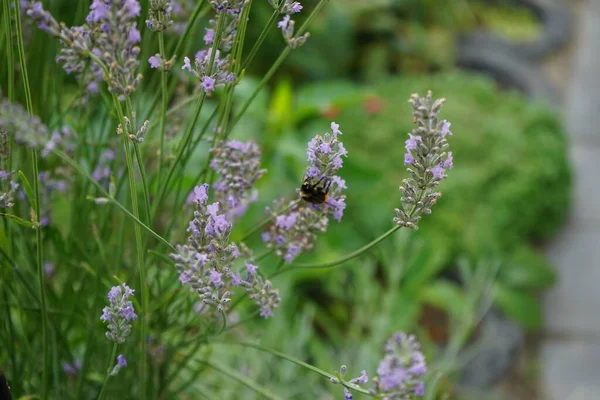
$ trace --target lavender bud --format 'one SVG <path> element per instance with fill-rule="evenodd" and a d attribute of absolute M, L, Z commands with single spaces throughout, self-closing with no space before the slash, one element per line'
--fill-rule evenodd
<path fill-rule="evenodd" d="M 298 36 L 294 36 L 295 26 L 295 21 L 291 20 L 290 15 L 285 15 L 282 21 L 278 22 L 278 26 L 281 30 L 284 39 L 291 48 L 294 49 L 303 45 L 311 34 L 307 32 L 302 35 Z"/>
<path fill-rule="evenodd" d="M 104 308 L 101 320 L 108 323 L 106 337 L 111 340 L 121 344 L 125 342 L 126 337 L 131 333 L 131 321 L 138 319 L 134 309 L 133 304 L 129 298 L 135 292 L 124 283 L 122 285 L 115 286 L 108 292 L 109 306 Z"/>
<path fill-rule="evenodd" d="M 300 2 L 292 0 L 284 0 L 282 3 L 278 0 L 269 0 L 270 5 L 277 10 L 282 14 L 290 14 L 299 13 L 303 8 Z"/>
<path fill-rule="evenodd" d="M 148 13 L 148 20 L 146 20 L 146 24 L 149 29 L 156 32 L 163 31 L 169 28 L 173 23 L 171 16 L 172 6 L 170 0 L 150 0 L 150 5 Z"/>

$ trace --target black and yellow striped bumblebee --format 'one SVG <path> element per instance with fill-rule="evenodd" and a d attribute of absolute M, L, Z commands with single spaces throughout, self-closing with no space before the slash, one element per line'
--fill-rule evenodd
<path fill-rule="evenodd" d="M 302 199 L 310 203 L 315 204 L 321 204 L 326 202 L 328 198 L 331 185 L 331 180 L 327 176 L 323 176 L 315 182 L 309 177 L 305 175 L 303 179 L 302 184 L 300 190 L 300 195 Z"/>

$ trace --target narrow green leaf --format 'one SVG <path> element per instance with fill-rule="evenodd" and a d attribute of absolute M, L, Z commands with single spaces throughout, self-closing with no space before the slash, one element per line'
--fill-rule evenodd
<path fill-rule="evenodd" d="M 27 197 L 32 208 L 36 209 L 36 204 L 34 194 L 32 187 L 30 183 L 23 172 L 19 169 L 18 174 L 21 182 L 25 191 Z"/>

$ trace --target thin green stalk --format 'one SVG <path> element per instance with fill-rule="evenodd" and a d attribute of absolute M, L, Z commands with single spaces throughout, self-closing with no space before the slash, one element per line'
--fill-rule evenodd
<path fill-rule="evenodd" d="M 287 271 L 295 269 L 322 269 L 331 268 L 342 264 L 360 255 L 375 246 L 401 228 L 400 224 L 396 226 L 386 232 L 371 242 L 347 255 L 339 259 L 329 262 L 324 263 L 308 264 L 296 264 L 284 269 L 279 270 L 269 277 L 269 280 Z"/>
<path fill-rule="evenodd" d="M 242 65 L 242 69 L 246 69 L 251 62 L 252 62 L 258 51 L 262 45 L 268 34 L 268 33 L 275 24 L 277 18 L 279 14 L 279 10 L 275 10 L 261 32 L 257 40 L 254 44 L 250 52 L 244 61 Z"/>
<path fill-rule="evenodd" d="M 115 342 L 113 345 L 111 356 L 109 360 L 108 365 L 106 370 L 106 374 L 102 385 L 101 390 L 98 396 L 98 400 L 102 400 L 103 397 L 105 392 L 112 368 L 111 368 L 115 359 L 117 355 L 118 343 Z"/>
<path fill-rule="evenodd" d="M 251 95 L 244 104 L 232 122 L 230 127 L 225 134 L 227 138 L 228 133 L 232 131 L 235 126 L 239 121 L 261 90 L 265 87 L 267 83 L 272 77 L 280 66 L 290 53 L 292 49 L 290 46 L 286 46 L 280 55 Z M 327 4 L 329 0 L 320 0 L 320 1 L 304 23 L 297 32 L 296 36 L 302 35 L 310 23 L 322 8 Z"/>
<path fill-rule="evenodd" d="M 316 373 L 329 379 L 333 378 L 338 379 L 338 377 L 328 373 L 316 367 L 281 352 L 267 348 L 257 344 L 238 341 L 232 341 L 210 340 L 211 343 L 219 345 L 239 345 L 245 347 L 253 348 L 270 354 L 277 357 L 293 363 Z M 355 391 L 369 396 L 374 397 L 368 390 L 364 389 L 357 385 L 344 381 L 339 382 L 344 386 Z"/>
<path fill-rule="evenodd" d="M 14 67 L 13 63 L 14 59 L 13 53 L 12 36 L 13 29 L 12 28 L 12 22 L 10 16 L 10 0 L 3 1 L 4 8 L 4 12 L 6 40 L 7 60 L 8 75 L 7 78 L 7 94 L 10 101 L 14 100 Z"/>
<path fill-rule="evenodd" d="M 10 16 L 10 1 L 8 0 L 3 2 L 4 10 L 5 29 L 4 31 L 6 36 L 7 64 L 6 66 L 8 70 L 7 75 L 7 93 L 8 99 L 11 103 L 14 102 L 15 94 L 14 86 L 15 82 L 14 73 L 14 61 L 12 37 L 12 22 Z M 12 171 L 13 159 L 13 153 L 11 150 L 8 156 L 7 165 L 5 169 L 7 171 Z M 12 226 L 7 220 L 5 226 L 8 239 L 11 237 Z M 8 250 L 10 256 L 14 255 L 15 245 L 14 240 L 11 240 Z M 9 149 L 13 149 L 14 140 L 13 135 L 8 135 L 8 141 Z"/>
<path fill-rule="evenodd" d="M 167 72 L 163 68 L 161 71 L 161 92 L 162 96 L 160 124 L 160 150 L 157 177 L 157 189 L 161 187 L 161 175 L 164 158 L 164 141 L 166 122 L 167 96 Z M 158 32 L 159 50 L 160 55 L 166 60 L 168 58 L 165 52 L 164 39 L 164 35 L 162 31 Z"/>
<path fill-rule="evenodd" d="M 41 394 L 41 399 L 44 400 L 48 398 L 49 359 L 50 355 L 49 351 L 48 320 L 44 279 L 43 262 L 43 247 L 41 231 L 41 226 L 38 225 L 35 229 L 36 233 L 36 240 L 37 270 L 41 311 L 42 327 L 43 355 Z M 27 111 L 29 115 L 33 115 L 33 110 L 32 101 L 24 48 L 20 11 L 20 5 L 18 0 L 14 0 L 14 6 L 19 57 L 26 101 Z M 31 150 L 33 175 L 34 209 L 35 217 L 38 224 L 41 218 L 40 209 L 39 176 L 39 170 L 37 150 L 33 147 Z"/>
<path fill-rule="evenodd" d="M 148 303 L 148 293 L 146 281 L 146 272 L 144 258 L 143 244 L 140 226 L 136 224 L 134 228 L 137 261 L 140 277 L 141 304 L 140 335 L 140 399 L 146 399 L 147 371 L 147 354 L 146 350 L 147 342 L 147 330 L 149 314 Z M 129 147 L 129 140 L 128 135 L 124 133 L 122 136 L 127 165 L 129 186 L 132 203 L 132 208 L 134 216 L 139 220 L 139 208 L 134 173 L 133 161 Z M 119 118 L 122 127 L 126 127 L 122 108 L 116 95 L 113 94 L 113 99 Z"/>
<path fill-rule="evenodd" d="M 147 221 L 149 226 L 152 226 L 151 208 L 149 199 L 149 195 L 148 182 L 143 161 L 139 147 L 138 143 L 133 143 L 133 147 L 139 169 L 140 171 L 145 204 L 146 215 Z"/>
<path fill-rule="evenodd" d="M 248 18 L 252 3 L 251 2 L 244 7 L 241 15 L 235 42 L 233 46 L 231 54 L 233 58 L 229 71 L 239 77 L 241 59 Z M 218 108 L 219 112 L 219 116 L 217 124 L 218 129 L 213 138 L 211 145 L 211 149 L 216 147 L 220 140 L 227 130 L 227 124 L 230 112 L 233 102 L 233 97 L 236 86 L 232 85 L 226 88 L 224 97 L 221 100 Z M 209 178 L 207 182 L 213 184 L 214 171 L 208 169 L 213 156 L 212 151 L 207 156 L 204 168 L 204 172 L 201 180 L 206 181 L 205 173 L 210 172 Z"/>
<path fill-rule="evenodd" d="M 206 96 L 205 92 L 203 92 L 200 97 L 191 122 L 187 126 L 182 139 L 178 147 L 175 159 L 171 164 L 168 170 L 165 181 L 161 185 L 159 193 L 155 200 L 153 209 L 152 210 L 152 215 L 154 219 L 156 217 L 166 193 L 171 179 L 183 155 L 188 142 L 190 141 L 193 131 L 193 129 L 200 115 L 203 104 Z"/>
<path fill-rule="evenodd" d="M 134 142 L 133 146 L 136 159 L 140 173 L 142 182 L 142 186 L 144 197 L 147 221 L 149 226 L 152 226 L 151 212 L 149 196 L 149 192 L 147 176 L 145 170 L 145 166 L 138 144 Z M 126 98 L 126 110 L 128 115 L 133 115 L 133 109 L 130 98 Z M 138 128 L 134 126 L 133 129 L 135 130 Z M 123 133 L 127 136 L 127 132 Z"/>
<path fill-rule="evenodd" d="M 200 97 L 200 98 L 192 120 L 188 125 L 178 149 L 174 162 L 171 165 L 167 174 L 167 177 L 160 190 L 159 195 L 156 200 L 154 209 L 153 210 L 153 216 L 155 217 L 165 196 L 170 181 L 177 166 L 180 161 L 191 138 L 192 132 L 199 117 L 206 95 L 204 91 Z M 211 55 L 208 66 L 208 75 L 212 74 L 217 49 L 222 37 L 225 21 L 225 16 L 221 13 L 219 17 L 212 48 Z"/>

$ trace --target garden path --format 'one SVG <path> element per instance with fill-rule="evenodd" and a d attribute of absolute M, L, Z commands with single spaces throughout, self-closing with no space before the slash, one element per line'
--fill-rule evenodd
<path fill-rule="evenodd" d="M 560 234 L 544 248 L 546 253 L 558 270 L 559 278 L 557 285 L 546 294 L 545 301 L 546 334 L 540 350 L 542 388 L 544 400 L 583 400 L 600 399 L 600 0 L 581 0 L 572 2 L 576 11 L 574 50 L 569 72 L 561 77 L 564 84 L 563 110 L 565 123 L 571 142 L 570 154 L 574 175 L 574 188 L 573 207 L 568 222 Z"/>

